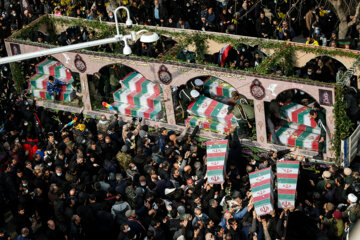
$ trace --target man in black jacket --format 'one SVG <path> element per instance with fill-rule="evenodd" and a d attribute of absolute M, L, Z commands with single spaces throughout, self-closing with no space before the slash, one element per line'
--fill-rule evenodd
<path fill-rule="evenodd" d="M 159 0 L 154 0 L 154 5 L 151 9 L 150 14 L 152 16 L 152 20 L 156 22 L 156 24 L 160 25 L 161 21 L 164 22 L 165 18 L 166 20 L 167 18 L 168 13 L 166 8 L 161 4 L 160 5 Z"/>

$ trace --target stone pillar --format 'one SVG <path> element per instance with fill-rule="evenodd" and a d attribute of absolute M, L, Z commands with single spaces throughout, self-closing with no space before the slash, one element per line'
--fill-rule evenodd
<path fill-rule="evenodd" d="M 266 123 L 264 105 L 264 101 L 258 100 L 254 100 L 254 106 L 255 116 L 256 126 L 253 127 L 256 127 L 257 141 L 259 143 L 262 145 L 266 144 L 267 140 L 266 127 Z"/>
<path fill-rule="evenodd" d="M 163 98 L 165 101 L 165 112 L 167 120 L 167 123 L 172 124 L 176 124 L 175 118 L 175 114 L 174 110 L 172 94 L 171 86 L 169 85 L 160 84 L 163 92 Z"/>
<path fill-rule="evenodd" d="M 80 73 L 81 90 L 82 94 L 82 99 L 85 110 L 86 111 L 91 111 L 92 109 L 91 105 L 90 94 L 89 90 L 87 74 L 85 73 Z"/>

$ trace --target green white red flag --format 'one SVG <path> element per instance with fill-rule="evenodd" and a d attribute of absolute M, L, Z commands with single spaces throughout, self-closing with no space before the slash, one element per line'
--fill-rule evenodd
<path fill-rule="evenodd" d="M 224 173 L 226 164 L 228 149 L 228 140 L 220 140 L 218 141 L 210 141 L 206 142 L 207 150 L 207 170 L 208 182 L 211 184 L 220 184 L 224 182 Z"/>
<path fill-rule="evenodd" d="M 111 105 L 120 113 L 118 114 L 134 117 L 142 117 L 151 119 L 157 121 L 161 119 L 163 115 L 161 93 L 161 89 L 160 85 L 148 80 L 140 74 L 135 72 L 130 72 L 122 81 L 122 87 L 113 93 L 114 103 Z"/>
<path fill-rule="evenodd" d="M 296 192 L 297 182 L 299 171 L 299 162 L 297 161 L 277 161 L 277 178 L 278 200 L 278 207 L 281 208 L 286 208 L 291 206 L 295 206 L 295 196 Z"/>
<path fill-rule="evenodd" d="M 264 169 L 253 172 L 249 174 L 250 182 L 251 189 L 254 203 L 255 210 L 257 215 L 260 216 L 270 213 L 274 209 L 273 204 L 274 200 L 272 184 L 273 184 L 272 172 L 270 167 L 265 169 Z"/>

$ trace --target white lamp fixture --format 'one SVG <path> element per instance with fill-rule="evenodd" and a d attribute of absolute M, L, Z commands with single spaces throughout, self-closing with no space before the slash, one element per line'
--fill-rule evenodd
<path fill-rule="evenodd" d="M 159 35 L 157 33 L 153 32 L 147 32 L 143 34 L 142 35 L 140 39 L 140 42 L 147 43 L 151 43 L 155 42 L 159 39 Z"/>
<path fill-rule="evenodd" d="M 125 38 L 124 43 L 123 54 L 125 55 L 129 55 L 133 52 L 132 51 Z"/>

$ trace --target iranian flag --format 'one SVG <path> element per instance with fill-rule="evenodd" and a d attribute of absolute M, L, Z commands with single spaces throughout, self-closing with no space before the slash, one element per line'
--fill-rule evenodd
<path fill-rule="evenodd" d="M 233 92 L 236 92 L 235 88 L 234 88 L 229 84 L 217 78 L 213 77 L 210 77 L 205 80 L 203 87 L 205 93 L 213 97 L 214 96 L 221 96 L 229 98 L 231 98 Z"/>
<path fill-rule="evenodd" d="M 162 116 L 162 109 L 157 109 L 151 108 L 144 106 L 140 106 L 121 102 L 117 101 L 112 104 L 112 106 L 122 115 L 124 115 L 134 117 L 143 117 L 147 119 L 151 119 L 156 121 L 160 119 Z"/>
<path fill-rule="evenodd" d="M 271 167 L 265 169 L 259 170 L 249 174 L 251 190 L 254 202 L 255 211 L 258 216 L 268 214 L 274 209 L 273 204 L 274 200 L 272 184 L 273 182 Z"/>
<path fill-rule="evenodd" d="M 194 115 L 200 117 L 208 118 L 215 121 L 219 122 L 223 124 L 230 124 L 237 125 L 237 122 L 233 115 L 234 114 L 228 114 L 228 105 L 219 102 L 210 98 L 201 95 L 197 100 L 190 104 L 188 108 L 188 112 L 192 115 Z"/>
<path fill-rule="evenodd" d="M 229 52 L 232 48 L 233 47 L 228 44 L 226 45 L 222 48 L 221 49 L 219 53 L 219 57 L 218 62 L 222 67 L 225 65 L 226 59 L 228 56 Z"/>
<path fill-rule="evenodd" d="M 25 10 L 29 11 L 30 9 L 30 5 L 28 1 L 29 0 L 21 0 L 21 5 L 23 13 Z"/>
<path fill-rule="evenodd" d="M 201 123 L 199 127 L 203 130 L 209 130 L 221 133 L 225 133 L 230 131 L 231 125 L 225 125 L 215 121 L 210 120 L 205 118 L 201 118 L 193 116 L 191 116 L 187 118 L 185 122 L 190 124 L 191 127 L 195 128 L 200 121 Z"/>
<path fill-rule="evenodd" d="M 297 161 L 277 161 L 277 174 L 278 202 L 278 207 L 281 208 L 286 208 L 291 206 L 295 206 L 295 196 L 299 171 L 299 162 Z"/>
<path fill-rule="evenodd" d="M 115 101 L 120 101 L 124 103 L 127 103 L 140 106 L 144 106 L 152 108 L 161 108 L 161 98 L 159 94 L 144 93 L 130 90 L 131 89 L 122 88 L 115 92 L 114 92 L 113 96 Z"/>
<path fill-rule="evenodd" d="M 317 127 L 317 122 L 316 124 L 315 120 L 310 118 L 310 108 L 296 103 L 290 103 L 281 108 L 281 109 L 285 116 L 286 116 L 293 122 L 301 124 L 312 127 Z"/>
<path fill-rule="evenodd" d="M 207 150 L 207 170 L 208 182 L 211 184 L 220 184 L 224 182 L 224 173 L 226 164 L 227 156 L 228 144 L 228 140 L 222 140 L 218 141 L 210 141 L 206 142 Z"/>
<path fill-rule="evenodd" d="M 282 144 L 289 146 L 294 146 L 311 150 L 318 150 L 318 145 L 319 147 L 318 140 L 320 139 L 320 135 L 315 133 L 308 132 L 301 129 L 296 129 L 290 128 L 283 126 L 276 128 L 275 132 L 279 139 Z"/>
<path fill-rule="evenodd" d="M 321 132 L 321 131 L 319 127 L 312 127 L 297 123 L 293 122 L 287 122 L 286 120 L 282 120 L 281 124 L 280 122 L 280 126 L 281 126 L 294 129 L 299 130 L 305 131 L 311 133 L 320 134 Z"/>
<path fill-rule="evenodd" d="M 130 90 L 135 91 L 138 93 L 142 92 L 143 93 L 158 94 L 158 96 L 161 92 L 160 85 L 156 84 L 151 81 L 147 80 L 144 76 L 140 74 L 135 72 L 131 72 L 126 76 L 125 77 L 122 82 L 123 86 Z"/>

